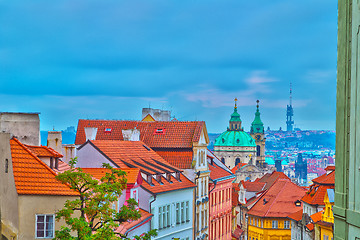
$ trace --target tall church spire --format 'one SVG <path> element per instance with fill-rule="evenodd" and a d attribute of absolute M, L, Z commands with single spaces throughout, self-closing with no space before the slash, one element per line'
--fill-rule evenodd
<path fill-rule="evenodd" d="M 293 126 L 294 122 L 292 118 L 293 116 L 292 98 L 292 85 L 290 82 L 290 92 L 289 101 L 289 105 L 287 105 L 287 122 L 286 120 L 287 130 L 288 132 L 292 132 L 293 130 Z"/>
<path fill-rule="evenodd" d="M 257 103 L 256 108 L 255 116 L 254 120 L 251 125 L 251 133 L 264 133 L 264 126 L 262 122 L 260 117 L 259 104 L 259 100 L 257 100 L 256 103 Z"/>

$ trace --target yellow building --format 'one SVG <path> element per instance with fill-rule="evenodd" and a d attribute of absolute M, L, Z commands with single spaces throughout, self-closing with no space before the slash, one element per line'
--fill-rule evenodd
<path fill-rule="evenodd" d="M 251 208 L 248 213 L 247 226 L 248 224 L 248 240 L 291 240 L 291 221 L 286 217 L 291 214 L 298 211 L 302 208 L 300 201 L 301 197 L 305 194 L 305 190 L 287 179 L 278 179 L 270 188 L 258 197 L 256 203 Z"/>
<path fill-rule="evenodd" d="M 332 240 L 333 238 L 333 234 L 334 218 L 332 208 L 334 204 L 334 190 L 332 189 L 327 189 L 324 200 L 325 206 L 321 217 L 321 221 L 316 222 L 315 225 L 315 234 L 317 237 L 317 239 L 324 240 Z"/>

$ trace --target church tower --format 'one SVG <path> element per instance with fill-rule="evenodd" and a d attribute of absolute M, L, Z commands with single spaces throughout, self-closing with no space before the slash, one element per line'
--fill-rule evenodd
<path fill-rule="evenodd" d="M 293 118 L 293 114 L 292 99 L 292 87 L 290 82 L 290 92 L 289 105 L 287 105 L 287 122 L 286 120 L 287 130 L 288 132 L 292 132 L 293 130 L 293 126 L 294 122 L 292 118 Z"/>
<path fill-rule="evenodd" d="M 264 132 L 264 126 L 262 120 L 261 122 L 259 107 L 259 100 L 257 100 L 257 106 L 256 104 L 257 109 L 256 109 L 254 121 L 252 122 L 250 132 L 251 136 L 255 139 L 256 149 L 256 165 L 260 167 L 264 167 L 265 161 L 265 140 L 266 140 Z"/>
<path fill-rule="evenodd" d="M 235 98 L 235 104 L 234 111 L 231 115 L 231 117 L 229 123 L 229 127 L 228 129 L 232 131 L 237 131 L 242 130 L 241 128 L 241 124 L 242 122 L 240 118 L 240 114 L 237 111 L 237 98 Z"/>

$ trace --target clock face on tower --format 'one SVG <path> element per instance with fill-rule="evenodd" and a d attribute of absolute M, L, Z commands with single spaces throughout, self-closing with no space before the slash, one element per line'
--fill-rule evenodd
<path fill-rule="evenodd" d="M 261 136 L 259 135 L 257 135 L 255 136 L 256 140 L 260 140 L 261 138 Z"/>

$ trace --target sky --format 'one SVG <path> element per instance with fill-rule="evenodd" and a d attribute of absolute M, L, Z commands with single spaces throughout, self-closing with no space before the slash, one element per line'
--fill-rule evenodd
<path fill-rule="evenodd" d="M 337 0 L 256 0 L 252 1 L 234 0 L 184 0 L 180 1 L 158 0 L 111 0 L 103 1 L 81 0 L 64 0 L 10 1 L 0 0 L 0 112 L 40 112 L 41 130 L 58 130 L 77 125 L 78 119 L 114 119 L 141 120 L 141 108 L 148 107 L 170 110 L 175 118 L 182 121 L 202 120 L 206 122 L 208 133 L 218 133 L 226 130 L 234 104 L 234 98 L 238 97 L 238 108 L 245 130 L 249 130 L 256 108 L 256 99 L 260 100 L 261 117 L 265 127 L 273 129 L 286 128 L 286 106 L 289 102 L 289 86 L 292 82 L 295 127 L 302 129 L 335 130 L 336 94 L 337 19 Z"/>

